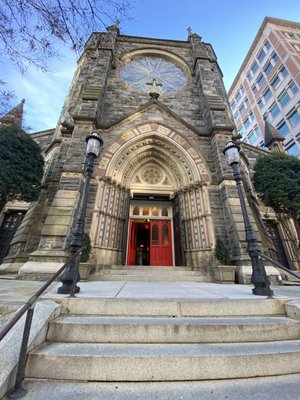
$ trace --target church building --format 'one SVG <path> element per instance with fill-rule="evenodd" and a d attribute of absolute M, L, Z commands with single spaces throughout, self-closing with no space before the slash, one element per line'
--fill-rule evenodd
<path fill-rule="evenodd" d="M 217 239 L 222 240 L 229 250 L 231 263 L 236 267 L 236 281 L 246 283 L 250 281 L 251 263 L 248 255 L 242 214 L 235 179 L 223 153 L 226 143 L 233 138 L 238 139 L 216 55 L 211 45 L 202 41 L 201 37 L 189 29 L 187 40 L 158 39 L 121 35 L 117 25 L 112 25 L 107 31 L 91 35 L 80 58 L 71 86 L 55 129 L 36 133 L 31 136 L 41 145 L 45 158 L 45 172 L 40 199 L 30 205 L 11 241 L 9 249 L 0 267 L 0 273 L 16 272 L 22 275 L 33 274 L 38 276 L 54 272 L 68 259 L 70 236 L 72 232 L 85 177 L 85 138 L 96 131 L 104 142 L 100 155 L 95 161 L 88 197 L 85 227 L 91 241 L 92 249 L 90 261 L 96 273 L 114 268 L 130 268 L 130 266 L 169 267 L 196 271 L 207 281 L 215 281 L 214 268 L 216 264 L 214 250 Z M 266 156 L 268 152 L 241 142 L 241 167 L 248 212 L 259 242 L 266 253 L 293 270 L 299 270 L 300 264 L 299 254 L 274 212 L 262 205 L 251 183 L 252 168 L 258 156 Z M 281 273 L 270 265 L 267 272 L 276 280 Z"/>

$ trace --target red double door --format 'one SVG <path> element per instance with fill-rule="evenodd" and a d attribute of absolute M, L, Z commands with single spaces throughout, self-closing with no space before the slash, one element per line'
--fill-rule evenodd
<path fill-rule="evenodd" d="M 130 265 L 139 265 L 162 266 L 173 266 L 172 253 L 172 245 L 171 224 L 171 220 L 151 220 L 147 222 L 142 222 L 131 218 L 130 223 L 127 264 Z"/>

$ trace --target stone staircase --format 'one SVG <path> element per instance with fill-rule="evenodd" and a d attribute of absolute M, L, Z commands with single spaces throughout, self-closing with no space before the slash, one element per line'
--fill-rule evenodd
<path fill-rule="evenodd" d="M 139 400 L 162 399 L 208 399 L 212 400 L 231 399 L 252 399 L 253 391 L 263 386 L 273 400 L 300 400 L 299 375 L 290 375 L 300 373 L 300 321 L 286 317 L 284 300 L 271 299 L 235 300 L 185 300 L 175 299 L 171 300 L 123 299 L 67 298 L 55 300 L 62 304 L 61 316 L 50 323 L 46 342 L 31 352 L 27 359 L 25 386 L 28 392 L 24 399 L 67 399 L 71 398 L 112 400 L 117 399 Z M 295 397 L 289 392 L 289 397 L 284 397 L 284 381 L 289 381 L 295 393 Z M 236 397 L 225 397 L 226 393 L 231 395 L 236 390 Z"/>
<path fill-rule="evenodd" d="M 204 272 L 186 267 L 154 266 L 114 266 L 107 268 L 98 266 L 89 276 L 87 280 L 92 281 L 133 281 L 156 282 L 214 282 L 215 280 L 213 276 L 212 271 L 208 270 Z"/>

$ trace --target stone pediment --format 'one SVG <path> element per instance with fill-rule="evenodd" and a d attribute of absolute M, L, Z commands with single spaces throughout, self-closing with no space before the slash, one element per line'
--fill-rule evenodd
<path fill-rule="evenodd" d="M 208 131 L 201 131 L 195 128 L 174 112 L 169 108 L 156 99 L 151 99 L 151 100 L 131 113 L 123 116 L 123 117 L 117 120 L 110 125 L 102 125 L 98 126 L 99 129 L 106 130 L 114 130 L 120 126 L 124 127 L 128 123 L 132 124 L 134 121 L 134 124 L 141 122 L 145 123 L 145 118 L 149 120 L 154 120 L 156 119 L 161 120 L 162 117 L 171 120 L 173 120 L 182 127 L 194 133 L 199 136 L 203 136 L 208 137 Z"/>

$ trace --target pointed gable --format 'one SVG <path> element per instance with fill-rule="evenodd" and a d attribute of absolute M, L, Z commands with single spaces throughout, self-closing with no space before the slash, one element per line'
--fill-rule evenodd
<path fill-rule="evenodd" d="M 280 141 L 284 141 L 285 139 L 276 128 L 272 125 L 266 120 L 265 121 L 264 142 L 266 147 L 270 147 L 271 146 L 273 142 Z"/>
<path fill-rule="evenodd" d="M 24 98 L 19 104 L 2 117 L 0 119 L 0 124 L 2 125 L 15 126 L 21 129 L 22 129 L 23 115 L 23 109 L 25 101 Z"/>

